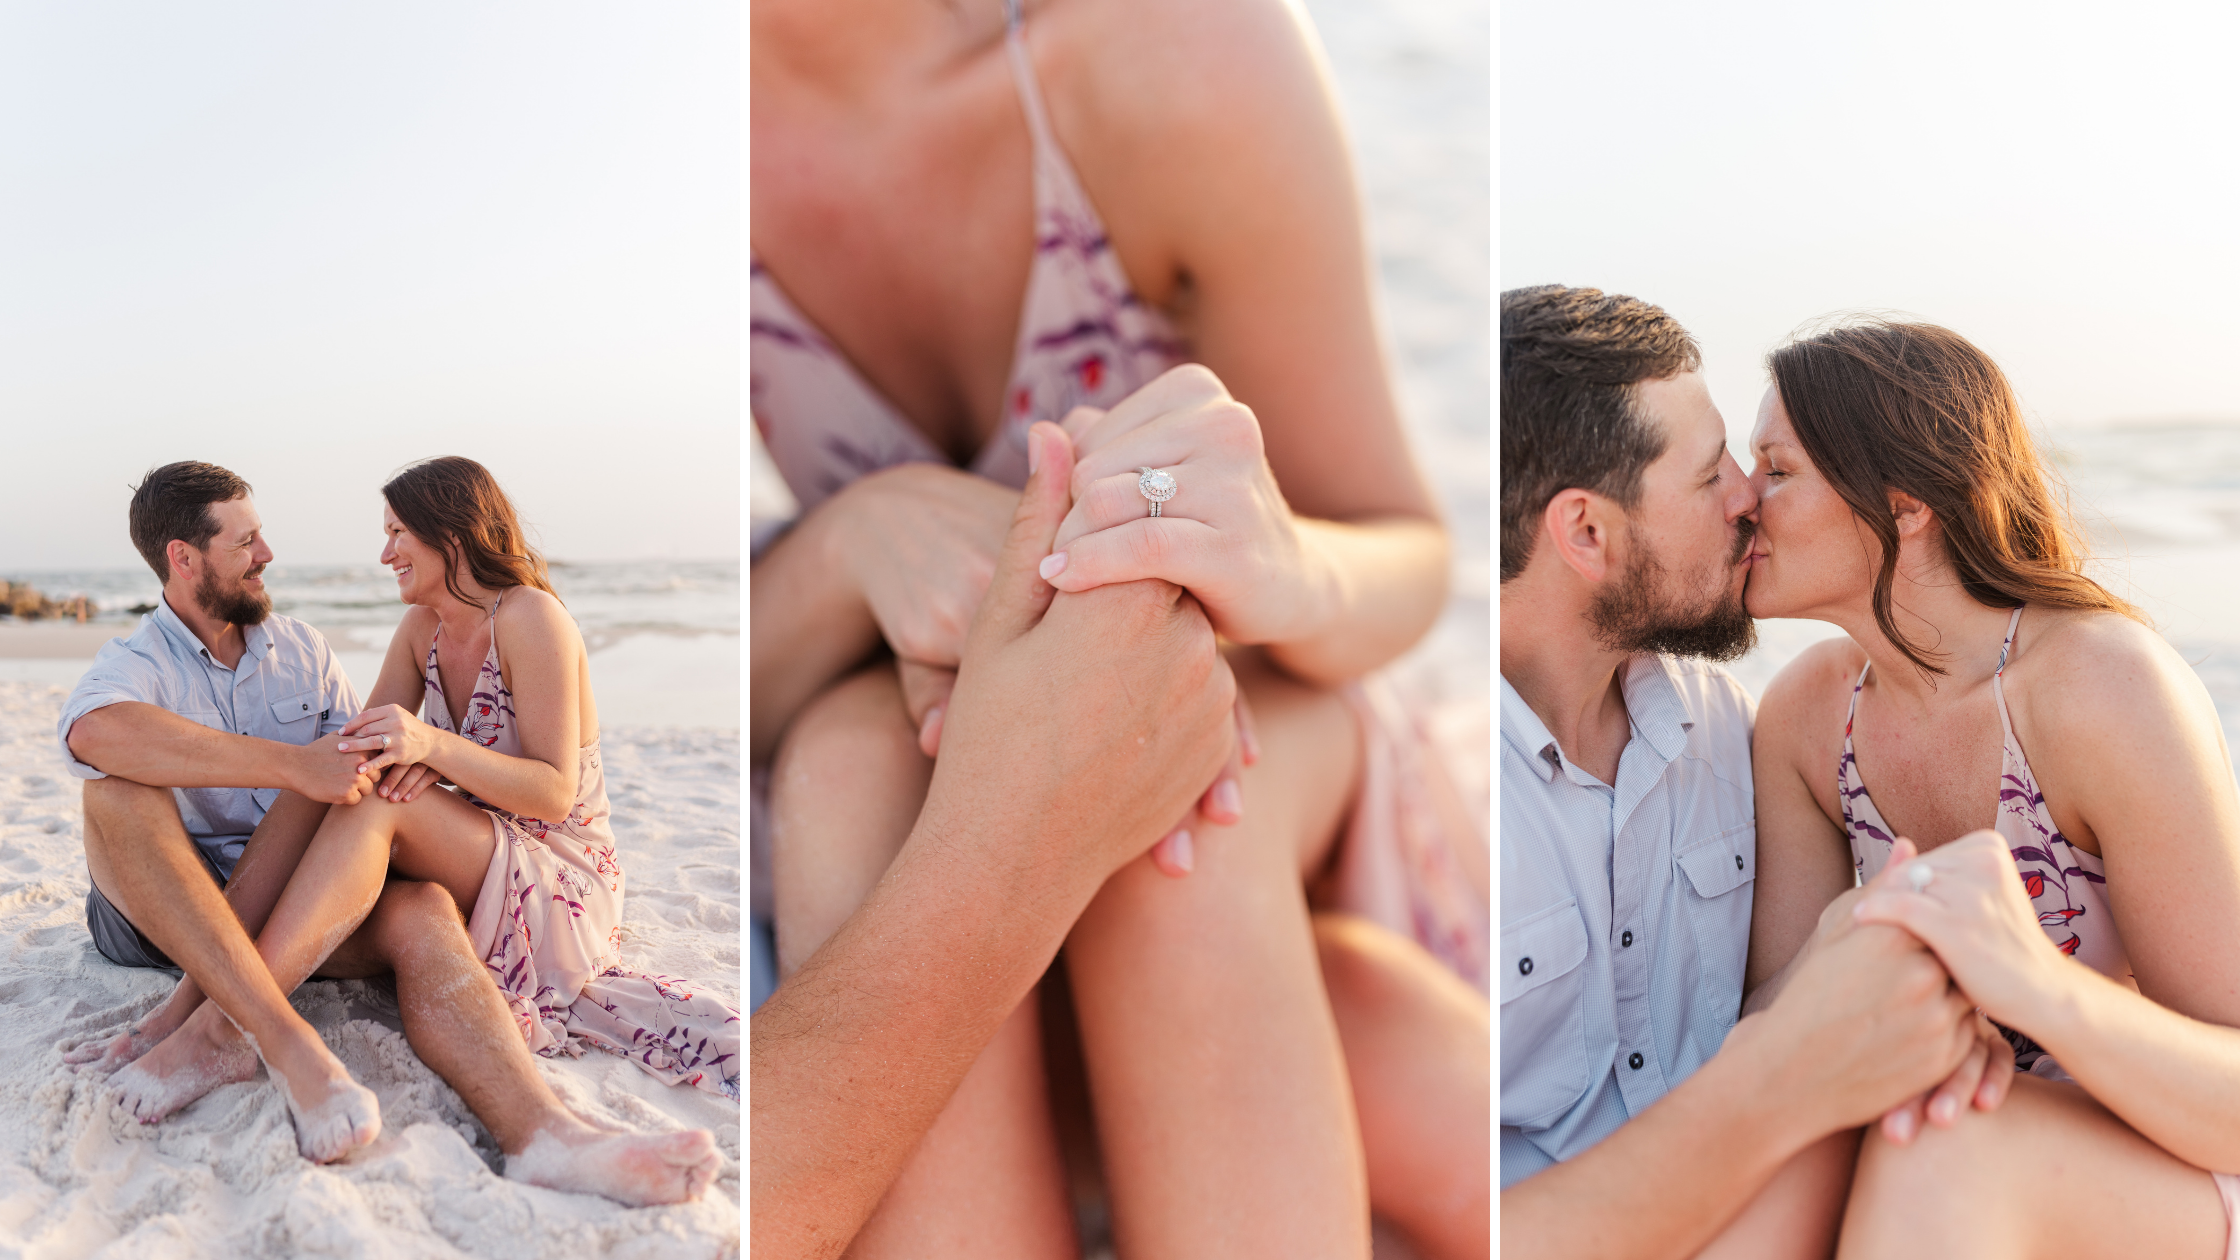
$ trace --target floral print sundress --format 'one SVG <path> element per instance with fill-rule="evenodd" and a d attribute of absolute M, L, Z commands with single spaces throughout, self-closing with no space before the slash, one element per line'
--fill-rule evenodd
<path fill-rule="evenodd" d="M 2125 950 L 2107 906 L 2103 860 L 2073 845 L 2055 825 L 2013 729 L 2003 694 L 2003 674 L 2022 610 L 2014 610 L 1991 685 L 2004 736 L 1999 800 L 1993 827 L 2006 840 L 2043 929 L 2062 952 L 2129 987 L 2136 987 Z M 1887 863 L 1895 837 L 1873 803 L 1858 773 L 1851 732 L 1870 665 L 1863 667 L 1853 689 L 1839 764 L 1838 795 L 1856 871 L 1862 882 L 1874 879 Z M 2017 1069 L 2054 1079 L 2067 1077 L 2033 1040 L 2016 1031 L 2001 1028 L 2016 1051 Z"/>
<path fill-rule="evenodd" d="M 685 982 L 625 968 L 618 957 L 625 878 L 616 856 L 598 740 L 580 747 L 576 801 L 562 821 L 533 819 L 495 807 L 461 787 L 457 794 L 489 814 L 497 844 L 467 926 L 470 939 L 494 979 L 531 1051 L 580 1055 L 582 1043 L 626 1057 L 667 1083 L 688 1085 L 734 1098 L 739 1097 L 739 1011 Z M 491 640 L 460 725 L 454 728 L 436 665 L 440 626 L 426 656 L 423 720 L 508 756 L 524 756 L 500 662 L 493 600 Z"/>

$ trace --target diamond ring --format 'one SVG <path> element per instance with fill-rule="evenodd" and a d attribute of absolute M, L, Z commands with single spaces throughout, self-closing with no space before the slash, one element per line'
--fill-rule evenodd
<path fill-rule="evenodd" d="M 1936 871 L 1925 861 L 1915 861 L 1908 864 L 1905 874 L 1910 885 L 1916 893 L 1924 893 L 1934 880 Z"/>
<path fill-rule="evenodd" d="M 1175 494 L 1178 485 L 1171 473 L 1146 466 L 1139 468 L 1138 490 L 1150 503 L 1150 516 L 1156 518 L 1160 516 L 1161 505 Z"/>
<path fill-rule="evenodd" d="M 381 746 L 385 751 L 389 749 L 391 745 L 391 736 L 384 734 L 379 737 L 381 742 Z"/>

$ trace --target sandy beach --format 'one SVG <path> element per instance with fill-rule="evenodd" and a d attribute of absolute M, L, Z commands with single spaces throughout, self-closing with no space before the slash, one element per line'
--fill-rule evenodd
<path fill-rule="evenodd" d="M 634 1211 L 600 1198 L 547 1191 L 500 1178 L 496 1148 L 456 1095 L 413 1056 L 397 1023 L 393 994 L 378 984 L 311 982 L 293 1000 L 357 1078 L 381 1098 L 383 1138 L 342 1164 L 319 1167 L 300 1159 L 282 1099 L 266 1078 L 222 1087 L 158 1126 L 133 1122 L 100 1077 L 81 1076 L 61 1063 L 63 1047 L 120 1028 L 169 992 L 169 975 L 113 966 L 95 952 L 84 928 L 85 876 L 78 791 L 54 744 L 54 726 L 68 688 L 45 677 L 84 664 L 32 654 L 23 641 L 17 670 L 0 673 L 0 1056 L 13 1066 L 0 1083 L 0 1257 L 136 1256 L 279 1260 L 284 1257 L 720 1257 L 739 1251 L 741 1119 L 738 1104 L 690 1089 L 669 1089 L 629 1062 L 597 1053 L 539 1062 L 559 1096 L 592 1121 L 648 1131 L 702 1126 L 715 1132 L 726 1165 L 715 1187 L 697 1204 Z M 629 965 L 692 980 L 736 1003 L 739 995 L 740 799 L 737 731 L 609 724 L 602 737 L 620 856 L 630 879 L 622 954 Z M 10 635 L 76 635 L 78 626 L 10 627 Z"/>

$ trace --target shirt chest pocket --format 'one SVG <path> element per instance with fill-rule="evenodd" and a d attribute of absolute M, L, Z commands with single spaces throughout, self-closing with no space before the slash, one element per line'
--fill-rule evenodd
<path fill-rule="evenodd" d="M 1584 1093 L 1589 1083 L 1584 1011 L 1588 934 L 1574 897 L 1502 928 L 1500 955 L 1501 1076 L 1501 1125 L 1530 1129 L 1543 1128 L 1564 1114 Z"/>
<path fill-rule="evenodd" d="M 321 721 L 327 716 L 324 699 L 318 690 L 296 691 L 292 690 L 286 698 L 272 702 L 270 708 L 273 719 L 279 726 L 282 738 L 299 743 L 309 743 L 315 737 Z"/>
<path fill-rule="evenodd" d="M 1755 879 L 1755 823 L 1748 823 L 1722 830 L 1675 853 L 1683 887 L 1676 908 L 1687 923 L 1708 1005 L 1717 1010 L 1726 1028 L 1739 1019 Z"/>

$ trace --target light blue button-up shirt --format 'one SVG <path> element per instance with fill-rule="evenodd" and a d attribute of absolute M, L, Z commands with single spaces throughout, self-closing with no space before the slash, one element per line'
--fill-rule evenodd
<path fill-rule="evenodd" d="M 1545 726 L 1504 678 L 1502 683 L 1501 822 L 1501 1180 L 1503 1187 L 1593 1146 L 1709 1060 L 1739 1017 L 1755 870 L 1755 840 L 1750 745 L 1755 702 L 1725 670 L 1699 662 L 1644 654 L 1625 667 L 1620 684 L 1633 728 L 1612 784 L 1601 783 L 1569 761 Z"/>
<path fill-rule="evenodd" d="M 156 610 L 142 618 L 132 634 L 105 644 L 64 705 L 56 733 L 71 774 L 84 779 L 105 778 L 105 773 L 76 759 L 68 745 L 69 732 L 80 717 L 119 701 L 149 703 L 213 729 L 301 746 L 338 730 L 360 710 L 360 701 L 323 636 L 303 622 L 278 614 L 245 629 L 246 649 L 234 669 L 224 668 L 160 596 Z M 180 816 L 191 838 L 228 878 L 245 842 L 280 793 L 274 788 L 174 788 Z"/>

